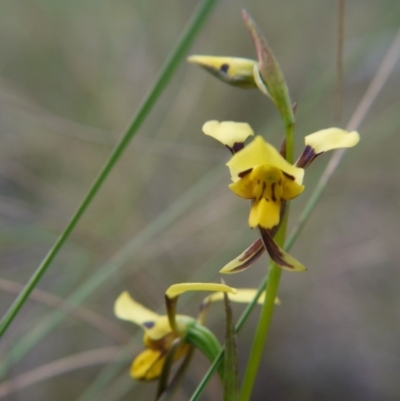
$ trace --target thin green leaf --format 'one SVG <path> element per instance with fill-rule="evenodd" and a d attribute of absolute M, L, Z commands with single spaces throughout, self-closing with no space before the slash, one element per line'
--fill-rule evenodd
<path fill-rule="evenodd" d="M 33 290 L 37 285 L 48 268 L 70 235 L 99 190 L 107 177 L 136 133 L 143 123 L 154 105 L 166 87 L 209 14 L 217 0 L 204 0 L 197 8 L 187 25 L 175 46 L 170 53 L 154 83 L 125 133 L 122 136 L 79 206 L 64 230 L 28 282 L 17 298 L 8 310 L 0 323 L 0 338 L 5 333 L 9 326 L 17 315 Z"/>

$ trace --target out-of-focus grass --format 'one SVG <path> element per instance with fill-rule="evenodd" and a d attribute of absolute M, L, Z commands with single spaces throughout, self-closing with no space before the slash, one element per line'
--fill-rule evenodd
<path fill-rule="evenodd" d="M 1 277 L 24 284 L 59 234 L 143 97 L 166 55 L 196 4 L 188 1 L 87 2 L 25 1 L 3 2 L 0 17 L 0 193 Z M 292 253 L 309 267 L 307 274 L 284 274 L 281 305 L 276 314 L 260 380 L 254 399 L 263 400 L 267 393 L 277 399 L 363 400 L 396 399 L 400 391 L 396 373 L 399 369 L 398 284 L 398 206 L 399 136 L 398 91 L 400 76 L 397 68 L 361 128 L 361 144 L 349 152 Z M 160 307 L 166 286 L 178 281 L 188 281 L 208 259 L 221 253 L 221 265 L 242 250 L 256 235 L 246 228 L 247 205 L 231 196 L 222 177 L 229 177 L 221 163 L 229 156 L 201 133 L 201 125 L 208 119 L 246 121 L 276 145 L 282 133 L 276 111 L 260 94 L 227 87 L 190 65 L 183 65 L 136 139 L 109 178 L 68 243 L 42 281 L 40 288 L 65 299 L 88 281 L 136 236 L 215 167 L 216 180 L 171 223 L 147 240 L 116 273 L 94 291 L 82 304 L 134 333 L 134 327 L 116 321 L 111 311 L 115 297 L 125 288 L 149 307 Z M 240 9 L 245 6 L 264 30 L 284 70 L 293 98 L 297 100 L 297 143 L 300 150 L 303 135 L 332 124 L 335 53 L 336 2 L 314 0 L 250 2 L 221 1 L 193 48 L 193 52 L 255 57 L 250 40 L 240 19 Z M 398 27 L 400 9 L 396 0 L 354 2 L 349 0 L 346 5 L 345 75 L 342 126 L 347 122 Z M 55 359 L 113 344 L 108 336 L 68 316 L 23 358 L 9 367 L 5 378 L 10 379 Z M 56 377 L 14 394 L 14 399 L 78 399 L 102 370 L 97 366 Z M 50 313 L 49 307 L 30 301 L 0 344 L 4 357 Z M 264 273 L 267 259 L 242 275 L 227 277 L 232 285 L 257 285 Z M 319 159 L 306 176 L 306 193 L 292 204 L 293 218 L 304 204 L 325 162 Z M 197 357 L 178 399 L 186 399 L 208 364 Z M 252 319 L 239 337 L 240 355 L 244 365 L 255 325 Z M 138 384 L 132 392 L 116 399 L 148 399 L 155 389 L 150 385 Z M 0 310 L 3 314 L 16 295 L 1 292 Z M 179 307 L 189 314 L 197 310 L 198 298 Z M 102 393 L 109 401 L 119 382 L 112 382 Z M 221 315 L 217 306 L 210 314 L 210 323 Z M 212 327 L 221 334 L 223 328 L 212 322 Z M 221 266 L 215 261 L 215 281 Z M 131 350 L 133 356 L 140 346 L 140 340 Z M 206 399 L 216 399 L 211 390 Z"/>

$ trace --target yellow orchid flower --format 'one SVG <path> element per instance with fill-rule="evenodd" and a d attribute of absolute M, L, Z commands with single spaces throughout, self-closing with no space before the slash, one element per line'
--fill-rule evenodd
<path fill-rule="evenodd" d="M 115 315 L 119 318 L 133 323 L 141 327 L 144 331 L 143 341 L 145 348 L 134 360 L 130 369 L 130 375 L 134 378 L 140 380 L 153 380 L 159 378 L 163 369 L 168 353 L 177 340 L 181 340 L 171 360 L 175 361 L 186 355 L 191 347 L 185 340 L 186 333 L 197 324 L 203 327 L 209 303 L 224 299 L 222 293 L 226 292 L 232 302 L 251 302 L 257 291 L 253 289 L 241 289 L 237 290 L 224 284 L 212 283 L 183 283 L 170 286 L 165 294 L 168 315 L 161 315 L 148 309 L 136 301 L 125 290 L 117 299 L 114 306 Z M 175 309 L 177 298 L 182 294 L 189 291 L 210 291 L 214 292 L 203 300 L 198 319 L 189 316 L 176 314 Z M 262 302 L 265 294 L 261 294 L 258 303 Z"/>
<path fill-rule="evenodd" d="M 144 330 L 144 335 L 143 339 L 146 349 L 136 357 L 131 366 L 130 373 L 133 378 L 145 380 L 153 380 L 160 376 L 167 352 L 173 342 L 178 336 L 172 332 L 167 316 L 160 315 L 146 308 L 131 298 L 128 292 L 124 292 L 117 298 L 114 308 L 115 314 L 119 319 L 130 321 L 135 324 L 141 326 Z M 180 315 L 175 317 L 182 330 L 189 324 L 196 321 L 195 319 L 185 316 Z M 178 359 L 186 353 L 188 346 L 186 345 L 178 350 L 173 359 Z"/>
<path fill-rule="evenodd" d="M 221 80 L 231 85 L 248 89 L 257 87 L 257 86 L 254 76 L 254 70 L 257 66 L 257 62 L 254 60 L 244 58 L 232 57 L 227 57 L 199 55 L 193 55 L 187 58 L 187 61 L 200 66 Z"/>
<path fill-rule="evenodd" d="M 251 265 L 262 253 L 262 246 L 267 249 L 272 259 L 282 268 L 292 271 L 304 271 L 305 267 L 279 247 L 272 239 L 274 233 L 279 225 L 286 202 L 299 196 L 304 190 L 303 181 L 304 169 L 320 154 L 333 149 L 353 147 L 359 142 L 359 135 L 356 131 L 348 132 L 338 128 L 331 128 L 319 131 L 305 137 L 306 148 L 294 166 L 288 163 L 275 148 L 260 136 L 256 136 L 254 140 L 248 145 L 244 147 L 244 142 L 249 135 L 250 129 L 242 123 L 229 122 L 229 131 L 225 129 L 222 136 L 220 132 L 224 122 L 210 121 L 203 126 L 203 131 L 208 135 L 221 142 L 229 148 L 233 154 L 227 165 L 230 171 L 232 182 L 229 187 L 235 194 L 242 198 L 251 200 L 249 223 L 250 228 L 259 228 L 263 242 L 257 241 L 238 257 L 223 268 L 220 273 L 232 273 L 240 271 Z M 234 140 L 235 147 L 231 146 Z"/>
<path fill-rule="evenodd" d="M 261 136 L 257 136 L 250 144 L 240 151 L 232 156 L 227 165 L 230 170 L 233 182 L 229 187 L 236 195 L 243 198 L 252 200 L 252 204 L 249 219 L 249 224 L 251 228 L 259 226 L 266 229 L 271 229 L 279 224 L 281 207 L 282 201 L 290 200 L 296 197 L 303 191 L 304 187 L 302 183 L 304 173 L 303 169 L 293 166 L 286 161 L 275 148 L 264 140 Z"/>

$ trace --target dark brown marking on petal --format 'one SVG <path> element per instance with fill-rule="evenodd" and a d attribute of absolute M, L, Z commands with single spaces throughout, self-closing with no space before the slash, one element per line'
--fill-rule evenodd
<path fill-rule="evenodd" d="M 250 256 L 259 251 L 260 248 L 264 249 L 264 246 L 262 242 L 261 238 L 259 238 L 244 251 L 243 254 L 242 258 L 239 259 L 239 262 L 243 261 L 249 258 Z"/>
<path fill-rule="evenodd" d="M 287 178 L 293 181 L 295 180 L 295 177 L 283 171 L 282 170 L 283 175 Z"/>
<path fill-rule="evenodd" d="M 275 189 L 276 183 L 273 183 L 271 186 L 271 193 L 273 202 L 276 202 L 277 201 L 275 193 Z"/>
<path fill-rule="evenodd" d="M 150 329 L 154 327 L 155 323 L 154 321 L 146 321 L 148 322 L 144 322 L 142 323 L 144 327 L 147 327 L 145 328 Z"/>
<path fill-rule="evenodd" d="M 282 179 L 280 179 L 278 183 L 279 186 L 283 185 L 282 184 Z"/>
<path fill-rule="evenodd" d="M 234 146 L 230 149 L 232 149 L 232 153 L 234 154 L 238 152 L 244 148 L 244 142 L 236 142 L 232 145 Z"/>
<path fill-rule="evenodd" d="M 230 65 L 225 63 L 221 65 L 220 70 L 222 72 L 227 73 L 227 70 L 228 72 L 230 66 L 228 66 Z"/>
<path fill-rule="evenodd" d="M 251 256 L 251 257 L 242 264 L 236 267 L 235 269 L 231 270 L 231 272 L 238 272 L 244 270 L 249 267 L 261 256 L 265 249 L 263 245 Z"/>
<path fill-rule="evenodd" d="M 267 230 L 261 227 L 259 227 L 261 235 L 264 245 L 267 250 L 270 257 L 276 264 L 282 267 L 286 267 L 291 269 L 295 268 L 294 267 L 283 259 L 284 254 L 282 252 L 278 245 L 275 243 L 270 234 Z"/>
<path fill-rule="evenodd" d="M 263 182 L 263 186 L 262 191 L 258 200 L 261 200 L 263 197 L 264 192 L 266 188 L 266 184 L 267 183 Z"/>
<path fill-rule="evenodd" d="M 241 179 L 242 178 L 249 174 L 253 169 L 251 168 L 249 169 L 239 173 L 238 175 Z"/>
<path fill-rule="evenodd" d="M 295 165 L 296 167 L 305 168 L 311 163 L 313 159 L 317 156 L 313 148 L 309 145 L 307 145 L 304 149 L 298 160 L 296 161 Z"/>

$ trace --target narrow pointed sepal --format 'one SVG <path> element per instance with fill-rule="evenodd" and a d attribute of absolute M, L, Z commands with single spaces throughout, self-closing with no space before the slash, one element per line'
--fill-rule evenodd
<path fill-rule="evenodd" d="M 182 294 L 186 292 L 193 291 L 206 291 L 219 292 L 236 293 L 237 291 L 236 289 L 228 286 L 224 284 L 214 283 L 181 283 L 175 284 L 170 286 L 167 290 L 165 294 L 169 299 L 175 298 Z"/>
<path fill-rule="evenodd" d="M 233 86 L 248 89 L 256 88 L 257 86 L 254 79 L 253 72 L 254 66 L 256 65 L 256 61 L 251 59 L 231 57 L 222 57 L 199 55 L 193 55 L 186 60 L 203 68 L 219 79 Z"/>
<path fill-rule="evenodd" d="M 243 252 L 237 257 L 223 267 L 220 271 L 220 273 L 225 274 L 229 274 L 241 272 L 249 267 L 261 256 L 265 249 L 263 243 L 261 239 L 258 239 L 252 244 Z"/>
<path fill-rule="evenodd" d="M 228 294 L 229 300 L 236 303 L 248 303 L 252 302 L 257 293 L 258 289 L 246 288 L 239 288 L 235 294 Z M 223 300 L 224 296 L 224 293 L 214 293 L 205 298 L 202 305 Z M 256 302 L 260 305 L 264 304 L 265 294 L 265 290 L 259 296 Z M 276 297 L 275 304 L 280 306 L 280 300 Z"/>
<path fill-rule="evenodd" d="M 307 270 L 302 264 L 276 244 L 269 232 L 261 227 L 259 227 L 263 242 L 271 259 L 280 267 L 286 270 L 294 272 L 299 272 Z"/>

